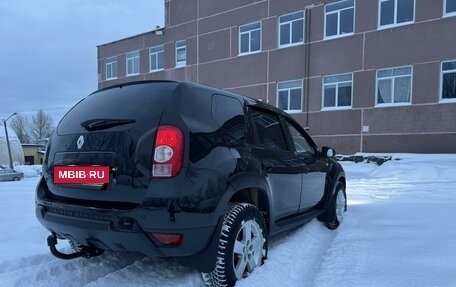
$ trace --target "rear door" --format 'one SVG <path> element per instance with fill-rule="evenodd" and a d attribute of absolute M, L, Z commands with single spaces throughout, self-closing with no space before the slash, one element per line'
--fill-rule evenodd
<path fill-rule="evenodd" d="M 302 177 L 302 190 L 301 194 L 299 212 L 302 212 L 311 209 L 320 202 L 324 195 L 327 169 L 327 165 L 326 160 L 318 156 L 318 153 L 315 145 L 306 132 L 298 125 L 289 119 L 285 119 L 285 123 L 289 137 L 293 152 L 299 159 L 301 161 L 303 170 Z"/>
<path fill-rule="evenodd" d="M 260 109 L 252 108 L 252 117 L 254 126 L 256 141 L 252 152 L 261 164 L 261 169 L 265 176 L 269 184 L 272 193 L 271 208 L 274 220 L 297 213 L 300 205 L 302 174 L 302 167 L 301 162 L 294 152 L 291 151 L 289 144 L 286 139 L 280 116 L 268 111 Z"/>
<path fill-rule="evenodd" d="M 154 136 L 166 103 L 175 90 L 178 83 L 170 82 L 146 82 L 138 84 L 118 86 L 99 91 L 85 98 L 70 110 L 60 122 L 50 142 L 44 165 L 45 174 L 51 192 L 55 195 L 64 198 L 71 198 L 87 200 L 126 202 L 142 202 L 143 193 L 138 191 L 145 190 L 150 180 Z M 85 169 L 92 166 L 108 168 L 109 178 L 109 184 L 80 184 L 81 179 L 76 180 L 74 174 L 60 172 L 62 168 Z M 61 175 L 78 183 L 61 184 L 55 179 Z"/>

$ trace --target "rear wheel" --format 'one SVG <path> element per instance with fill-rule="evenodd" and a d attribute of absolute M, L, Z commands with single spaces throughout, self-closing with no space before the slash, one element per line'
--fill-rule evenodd
<path fill-rule="evenodd" d="M 237 280 L 247 277 L 254 269 L 262 264 L 267 255 L 267 234 L 264 220 L 257 208 L 253 204 L 239 203 L 229 205 L 225 214 L 222 229 L 220 236 L 216 265 L 215 269 L 211 273 L 203 274 L 203 278 L 207 286 L 218 286 L 216 287 L 234 286 Z"/>
<path fill-rule="evenodd" d="M 336 191 L 335 195 L 332 200 L 330 209 L 331 207 L 332 217 L 331 215 L 332 220 L 328 222 L 326 222 L 326 227 L 329 229 L 333 230 L 337 228 L 340 224 L 342 222 L 344 213 L 347 209 L 346 197 L 345 193 L 345 189 L 343 184 L 339 182 L 337 186 L 336 187 Z"/>

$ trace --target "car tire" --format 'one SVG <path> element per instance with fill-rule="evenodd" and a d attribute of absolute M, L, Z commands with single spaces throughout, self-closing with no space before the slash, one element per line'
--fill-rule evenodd
<path fill-rule="evenodd" d="M 332 218 L 333 219 L 325 223 L 326 227 L 331 230 L 333 230 L 337 229 L 341 222 L 342 222 L 344 213 L 347 209 L 346 195 L 344 186 L 340 181 L 336 186 L 335 190 L 336 190 L 332 199 L 330 206 L 330 210 L 331 214 L 330 218 Z"/>
<path fill-rule="evenodd" d="M 16 177 L 15 178 L 14 176 L 13 181 L 20 181 L 20 178 Z"/>
<path fill-rule="evenodd" d="M 230 287 L 235 285 L 236 281 L 247 276 L 257 267 L 262 265 L 267 256 L 267 235 L 265 222 L 262 216 L 258 210 L 254 205 L 245 203 L 235 203 L 229 205 L 225 213 L 222 228 L 220 235 L 215 269 L 210 273 L 203 273 L 203 279 L 206 286 L 225 287 Z"/>

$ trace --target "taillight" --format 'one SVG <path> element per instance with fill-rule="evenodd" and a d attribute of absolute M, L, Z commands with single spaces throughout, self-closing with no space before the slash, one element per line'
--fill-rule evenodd
<path fill-rule="evenodd" d="M 183 238 L 182 234 L 175 234 L 157 233 L 151 233 L 152 236 L 161 243 L 165 245 L 174 246 L 180 245 L 182 242 Z"/>
<path fill-rule="evenodd" d="M 157 131 L 154 148 L 154 156 L 152 170 L 152 177 L 175 177 L 180 171 L 182 166 L 183 154 L 183 136 L 181 131 L 177 127 L 171 126 L 160 126 Z"/>

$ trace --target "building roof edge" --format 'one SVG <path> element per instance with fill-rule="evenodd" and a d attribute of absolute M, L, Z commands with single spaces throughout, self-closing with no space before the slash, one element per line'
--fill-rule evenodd
<path fill-rule="evenodd" d="M 134 35 L 123 38 L 106 43 L 100 44 L 95 46 L 98 48 L 99 47 L 105 46 L 119 42 L 133 38 L 134 38 L 146 35 L 147 34 L 156 34 L 158 30 L 159 31 L 164 31 L 165 27 L 161 27 L 154 30 L 148 31 Z"/>

